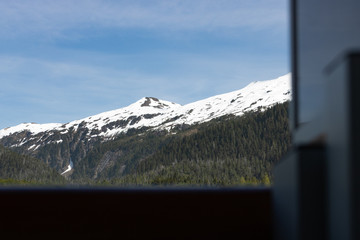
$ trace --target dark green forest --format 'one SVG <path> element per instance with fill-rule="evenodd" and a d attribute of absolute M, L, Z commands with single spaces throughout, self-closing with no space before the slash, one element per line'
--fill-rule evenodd
<path fill-rule="evenodd" d="M 19 154 L 0 146 L 0 185 L 6 185 L 4 184 L 13 185 L 26 185 L 30 184 L 43 185 L 61 185 L 66 184 L 66 180 L 53 169 L 48 166 L 43 162 L 38 159 L 33 158 L 28 156 Z"/>
<path fill-rule="evenodd" d="M 211 186 L 215 185 L 228 186 L 247 184 L 270 184 L 272 180 L 272 170 L 274 166 L 286 152 L 290 145 L 290 137 L 288 123 L 287 103 L 275 105 L 275 106 L 263 112 L 250 112 L 241 117 L 228 116 L 199 125 L 193 126 L 175 135 L 149 133 L 145 135 L 135 137 L 130 141 L 126 138 L 121 138 L 116 141 L 102 145 L 89 155 L 90 159 L 96 160 L 93 154 L 98 154 L 98 159 L 111 149 L 115 152 L 121 152 L 119 159 L 111 169 L 100 177 L 97 181 L 106 184 L 125 185 L 192 185 Z M 132 142 L 137 142 L 134 148 Z"/>

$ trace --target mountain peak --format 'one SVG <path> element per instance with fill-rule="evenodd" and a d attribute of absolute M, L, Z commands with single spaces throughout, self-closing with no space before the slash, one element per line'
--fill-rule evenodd
<path fill-rule="evenodd" d="M 138 108 L 139 107 L 141 108 L 139 109 L 149 108 L 149 110 L 154 108 L 157 109 L 161 109 L 166 110 L 171 109 L 171 108 L 180 106 L 180 105 L 175 103 L 163 100 L 161 100 L 155 97 L 143 97 L 135 103 L 129 106 Z"/>
<path fill-rule="evenodd" d="M 141 107 L 159 107 L 159 106 L 161 103 L 158 98 L 152 97 L 146 97 L 145 96 L 144 101 L 141 105 Z"/>

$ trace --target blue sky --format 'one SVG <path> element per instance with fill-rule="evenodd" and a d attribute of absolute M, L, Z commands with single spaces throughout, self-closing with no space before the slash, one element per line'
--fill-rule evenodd
<path fill-rule="evenodd" d="M 0 129 L 26 122 L 46 123 L 53 122 L 64 123 L 102 112 L 126 106 L 145 96 L 151 96 L 181 104 L 185 104 L 211 96 L 240 89 L 252 81 L 272 79 L 289 72 L 289 52 L 288 11 L 287 0 L 116 0 L 112 1 L 100 0 L 42 0 L 22 1 L 18 0 L 6 1 L 0 0 L 0 104 L 1 114 Z"/>

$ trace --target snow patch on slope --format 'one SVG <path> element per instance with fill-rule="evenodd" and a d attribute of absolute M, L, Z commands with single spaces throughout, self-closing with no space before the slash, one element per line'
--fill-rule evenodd
<path fill-rule="evenodd" d="M 73 163 L 71 159 L 70 158 L 70 162 L 67 169 L 63 172 L 60 174 L 63 175 L 68 172 L 72 170 L 73 168 Z"/>
<path fill-rule="evenodd" d="M 214 96 L 209 98 L 185 105 L 176 113 L 182 117 L 171 123 L 165 124 L 168 126 L 175 124 L 190 124 L 206 122 L 222 116 L 232 114 L 237 116 L 241 116 L 246 112 L 253 110 L 262 110 L 277 103 L 282 103 L 291 99 L 291 83 L 290 85 L 291 74 L 286 75 L 273 80 L 255 82 L 251 83 L 242 89 L 228 93 Z"/>
<path fill-rule="evenodd" d="M 41 132 L 44 132 L 59 128 L 62 124 L 58 123 L 39 124 L 35 123 L 23 123 L 16 126 L 3 129 L 0 130 L 0 139 L 4 137 L 15 133 L 19 133 L 24 131 L 28 131 L 35 135 Z"/>

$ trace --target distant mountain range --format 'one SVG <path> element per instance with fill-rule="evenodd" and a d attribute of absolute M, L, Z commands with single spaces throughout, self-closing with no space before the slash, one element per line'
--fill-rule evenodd
<path fill-rule="evenodd" d="M 276 104 L 291 100 L 291 94 L 290 73 L 274 80 L 260 81 L 251 83 L 244 88 L 236 91 L 212 97 L 185 105 L 181 105 L 152 97 L 145 97 L 126 107 L 111 111 L 102 113 L 82 119 L 63 124 L 59 123 L 40 124 L 32 123 L 25 123 L 0 130 L 0 143 L 6 147 L 14 149 L 19 152 L 39 158 L 60 173 L 65 171 L 70 175 L 72 167 L 76 168 L 88 155 L 95 145 L 104 142 L 112 141 L 125 134 L 130 135 L 151 132 L 163 132 L 174 134 L 189 127 L 226 116 L 239 116 L 252 111 L 263 111 Z M 73 163 L 69 162 L 72 157 Z"/>

